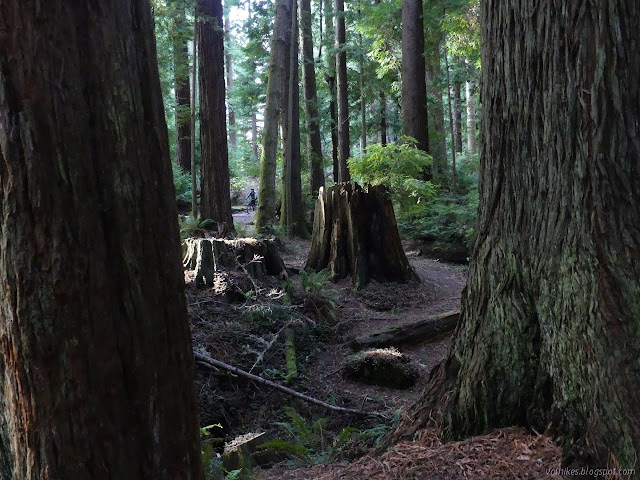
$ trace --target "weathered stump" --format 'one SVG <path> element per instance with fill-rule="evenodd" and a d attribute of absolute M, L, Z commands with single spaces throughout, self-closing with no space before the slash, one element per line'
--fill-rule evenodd
<path fill-rule="evenodd" d="M 357 184 L 342 183 L 333 186 L 326 190 L 321 189 L 315 207 L 314 224 L 311 249 L 307 261 L 306 268 L 316 271 L 327 269 L 335 280 L 351 275 L 356 288 L 364 287 L 371 279 L 381 282 L 395 281 L 396 282 L 419 281 L 418 276 L 409 264 L 401 244 L 392 203 L 383 185 L 361 187 Z"/>
<path fill-rule="evenodd" d="M 184 255 L 183 260 L 184 267 L 195 271 L 195 282 L 197 287 L 213 286 L 216 272 L 240 270 L 257 279 L 262 278 L 267 275 L 284 275 L 286 271 L 284 264 L 278 252 L 277 246 L 273 240 L 264 240 L 250 239 L 232 240 L 212 238 L 188 238 L 183 244 Z"/>

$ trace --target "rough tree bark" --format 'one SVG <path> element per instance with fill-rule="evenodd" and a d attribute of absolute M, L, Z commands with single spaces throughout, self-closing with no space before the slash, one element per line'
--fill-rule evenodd
<path fill-rule="evenodd" d="M 190 333 L 187 318 L 167 132 L 160 89 L 150 4 L 144 0 L 105 0 L 101 2 L 32 2 L 5 0 L 0 4 L 0 305 L 2 356 L 0 363 L 0 478 L 18 480 L 51 479 L 202 479 Z"/>
<path fill-rule="evenodd" d="M 402 76 L 401 80 L 402 98 L 401 114 L 402 118 L 402 134 L 414 138 L 417 142 L 417 147 L 425 152 L 429 151 L 428 125 L 425 64 L 424 51 L 425 50 L 423 20 L 423 5 L 421 0 L 402 0 Z"/>
<path fill-rule="evenodd" d="M 447 357 L 434 374 L 419 409 L 424 414 L 448 393 L 443 412 L 444 429 L 448 437 L 460 437 L 507 425 L 525 425 L 544 430 L 550 423 L 564 448 L 564 465 L 618 465 L 622 468 L 636 467 L 640 441 L 640 363 L 640 196 L 640 101 L 638 40 L 640 5 L 636 0 L 592 3 L 514 0 L 486 0 L 481 7 L 483 128 L 481 139 L 480 196 L 476 239 L 471 259 L 467 290 L 463 297 L 461 322 Z"/>
<path fill-rule="evenodd" d="M 298 47 L 298 29 L 297 0 L 290 0 L 290 32 L 289 53 L 287 57 L 289 67 L 287 71 L 286 80 L 288 84 L 286 90 L 287 101 L 284 113 L 288 120 L 282 123 L 288 128 L 282 130 L 286 133 L 284 137 L 283 173 L 282 186 L 283 198 L 280 223 L 289 235 L 302 236 L 308 236 L 304 214 L 304 208 L 302 198 L 301 173 L 300 128 L 300 107 Z"/>
<path fill-rule="evenodd" d="M 223 13 L 221 0 L 198 0 L 198 38 L 200 54 L 199 68 L 200 112 L 200 132 L 202 159 L 201 172 L 201 217 L 227 224 L 229 231 L 233 230 L 233 220 L 231 208 L 226 119 L 223 29 Z"/>
<path fill-rule="evenodd" d="M 350 176 L 347 163 L 350 156 L 349 115 L 348 82 L 347 77 L 346 37 L 344 4 L 344 0 L 335 0 L 335 14 L 336 18 L 335 25 L 336 65 L 336 81 L 338 114 L 337 115 L 338 159 L 338 182 L 346 182 L 350 181 Z"/>
<path fill-rule="evenodd" d="M 275 220 L 276 188 L 276 174 L 278 135 L 278 127 L 283 101 L 283 81 L 287 67 L 286 61 L 288 57 L 286 49 L 287 44 L 286 40 L 287 32 L 290 27 L 287 12 L 288 0 L 276 0 L 275 8 L 274 25 L 271 41 L 267 95 L 264 112 L 264 123 L 262 135 L 262 152 L 260 164 L 260 185 L 258 207 L 256 214 L 256 231 L 260 232 L 273 227 Z"/>
<path fill-rule="evenodd" d="M 305 97 L 306 123 L 308 132 L 307 143 L 307 149 L 309 160 L 311 191 L 312 196 L 316 196 L 320 188 L 325 186 L 321 139 L 319 123 L 319 117 L 315 65 L 313 53 L 312 21 L 310 0 L 300 0 L 300 20 L 303 48 L 303 76 Z"/>
<path fill-rule="evenodd" d="M 175 116 L 177 140 L 176 141 L 176 151 L 177 163 L 183 171 L 189 172 L 191 167 L 191 124 L 190 119 L 191 91 L 189 81 L 189 62 L 187 26 L 184 9 L 180 9 L 173 21 L 174 34 L 173 51 L 174 85 L 176 106 Z"/>
<path fill-rule="evenodd" d="M 372 279 L 380 282 L 393 281 L 404 282 L 419 279 L 409 264 L 401 244 L 391 200 L 382 185 L 361 187 L 357 184 L 341 183 L 321 191 L 316 202 L 311 250 L 305 267 L 315 271 L 328 270 L 334 279 L 345 278 L 351 274 L 355 288 L 363 287 Z"/>

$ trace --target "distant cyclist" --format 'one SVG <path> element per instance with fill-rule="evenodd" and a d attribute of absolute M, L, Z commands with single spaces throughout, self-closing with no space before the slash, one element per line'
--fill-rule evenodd
<path fill-rule="evenodd" d="M 248 196 L 247 197 L 248 200 L 247 209 L 248 214 L 251 209 L 255 211 L 257 204 L 257 195 L 254 189 L 252 187 L 251 190 Z"/>

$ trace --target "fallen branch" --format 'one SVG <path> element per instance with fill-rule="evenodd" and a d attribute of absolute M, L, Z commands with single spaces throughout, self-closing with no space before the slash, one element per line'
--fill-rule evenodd
<path fill-rule="evenodd" d="M 269 386 L 289 395 L 299 398 L 307 402 L 312 403 L 337 412 L 352 414 L 363 416 L 375 416 L 386 420 L 388 417 L 376 412 L 366 412 L 359 410 L 332 405 L 317 399 L 298 392 L 292 389 L 255 375 L 200 353 L 194 352 L 195 357 L 202 365 L 212 368 L 217 367 L 228 371 L 240 376 L 248 378 L 258 383 Z"/>

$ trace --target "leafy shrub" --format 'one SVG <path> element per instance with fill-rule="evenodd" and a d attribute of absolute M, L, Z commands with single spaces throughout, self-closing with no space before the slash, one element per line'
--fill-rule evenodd
<path fill-rule="evenodd" d="M 375 185 L 384 184 L 389 190 L 393 201 L 403 209 L 420 203 L 435 196 L 436 191 L 431 182 L 424 180 L 424 173 L 426 169 L 432 162 L 432 157 L 416 147 L 416 141 L 409 137 L 403 137 L 402 143 L 390 143 L 385 146 L 374 144 L 367 147 L 367 153 L 362 157 L 352 157 L 349 161 L 349 166 L 352 176 L 364 183 Z"/>
<path fill-rule="evenodd" d="M 186 172 L 182 171 L 180 167 L 174 162 L 172 162 L 173 178 L 174 185 L 175 189 L 176 200 L 184 201 L 185 202 L 190 203 L 192 199 L 192 190 L 191 177 L 190 172 Z"/>
<path fill-rule="evenodd" d="M 215 225 L 214 221 L 210 219 L 206 219 L 194 218 L 192 214 L 187 216 L 181 215 L 179 217 L 179 223 L 181 238 L 184 239 L 196 236 L 204 236 L 206 229 Z"/>
<path fill-rule="evenodd" d="M 398 217 L 398 225 L 401 235 L 408 238 L 417 239 L 435 240 L 440 246 L 470 246 L 473 235 L 478 204 L 478 197 L 477 190 L 473 189 L 467 195 L 459 196 L 448 194 L 442 194 L 427 202 L 407 211 L 403 211 Z"/>

